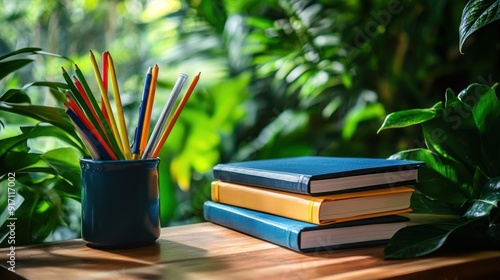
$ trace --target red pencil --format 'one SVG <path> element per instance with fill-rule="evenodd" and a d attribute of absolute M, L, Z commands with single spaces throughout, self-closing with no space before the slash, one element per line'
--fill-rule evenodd
<path fill-rule="evenodd" d="M 109 67 L 108 60 L 108 53 L 103 51 L 102 56 L 102 73 L 102 77 L 101 78 L 103 82 L 105 93 L 107 96 L 108 92 L 108 71 Z M 101 107 L 103 114 L 104 117 L 109 124 L 109 116 L 105 106 L 104 105 L 102 97 L 101 98 Z"/>
<path fill-rule="evenodd" d="M 74 74 L 73 77 L 72 75 L 73 79 L 75 85 L 86 104 L 88 106 L 92 113 L 95 118 L 95 119 L 99 119 L 96 112 L 95 112 L 94 108 L 91 103 L 89 98 L 82 85 L 78 79 Z M 104 128 L 103 129 L 104 131 Z"/>
<path fill-rule="evenodd" d="M 94 127 L 92 125 L 84 114 L 75 102 L 70 98 L 68 98 L 68 102 L 67 103 L 68 107 L 72 110 L 83 123 L 95 138 L 103 147 L 108 154 L 111 159 L 116 160 L 118 159 L 103 139 L 95 129 L 91 129 Z"/>

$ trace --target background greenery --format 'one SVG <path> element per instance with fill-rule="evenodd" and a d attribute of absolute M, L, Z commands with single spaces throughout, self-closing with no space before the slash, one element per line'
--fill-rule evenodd
<path fill-rule="evenodd" d="M 15 1 L 1 0 L 0 21 L 4 27 L 0 33 L 0 55 L 29 46 L 39 47 L 44 51 L 68 57 L 78 64 L 87 77 L 93 77 L 88 55 L 89 48 L 96 53 L 109 50 L 115 60 L 129 124 L 134 122 L 145 71 L 153 62 L 160 65 L 156 118 L 179 72 L 191 75 L 202 72 L 200 83 L 161 154 L 162 226 L 201 221 L 201 204 L 207 198 L 212 166 L 219 162 L 309 154 L 343 156 L 387 157 L 403 149 L 425 147 L 419 127 L 376 133 L 388 113 L 409 108 L 426 108 L 442 100 L 447 87 L 458 93 L 472 82 L 490 86 L 500 78 L 498 66 L 500 56 L 499 23 L 490 24 L 467 39 L 460 55 L 458 29 L 462 11 L 467 1 L 292 1 L 265 0 L 221 1 L 89 1 Z M 24 201 L 39 216 L 26 224 L 28 234 L 19 243 L 29 243 L 79 236 L 78 181 L 62 180 L 51 172 L 25 171 L 19 179 L 19 193 L 32 198 L 34 202 Z M 62 108 L 56 94 L 47 87 L 22 87 L 35 81 L 63 82 L 59 67 L 74 70 L 67 60 L 57 56 L 24 53 L 22 57 L 35 60 L 0 80 L 1 93 L 16 87 L 33 104 Z M 52 160 L 63 157 L 60 148 L 73 155 L 67 159 L 77 165 L 76 159 L 85 151 L 44 136 L 31 137 L 23 143 L 23 152 L 44 154 L 44 165 L 57 169 Z M 21 134 L 19 127 L 40 122 L 1 110 L 0 139 L 6 139 Z M 12 162 L 2 153 L 0 207 L 7 204 L 5 193 L 6 173 L 12 170 Z M 44 231 L 34 230 L 36 221 L 48 221 Z"/>

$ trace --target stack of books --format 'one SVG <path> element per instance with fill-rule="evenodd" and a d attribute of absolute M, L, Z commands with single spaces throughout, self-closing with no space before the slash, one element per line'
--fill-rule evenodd
<path fill-rule="evenodd" d="M 215 165 L 213 171 L 215 180 L 211 186 L 211 200 L 204 203 L 204 216 L 206 220 L 300 252 L 305 252 L 384 244 L 400 229 L 406 226 L 407 218 L 399 215 L 410 211 L 410 200 L 413 189 L 409 186 L 417 183 L 419 167 L 424 163 L 416 161 L 394 160 L 371 158 L 358 158 L 310 156 L 248 161 Z"/>

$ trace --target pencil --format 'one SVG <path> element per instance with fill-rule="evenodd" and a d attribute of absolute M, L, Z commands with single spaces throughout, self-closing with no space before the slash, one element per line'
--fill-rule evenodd
<path fill-rule="evenodd" d="M 183 109 L 195 87 L 198 82 L 201 73 L 198 73 L 193 79 L 187 90 L 180 103 L 176 109 L 172 118 L 168 124 L 167 127 L 161 137 L 154 149 L 152 153 L 151 158 L 157 158 L 163 146 L 175 124 Z"/>
<path fill-rule="evenodd" d="M 90 110 L 95 119 L 98 119 L 97 113 L 96 113 L 94 108 L 91 103 L 89 98 L 84 89 L 81 83 L 77 78 L 77 77 L 73 75 L 72 77 L 74 82 L 74 84 L 80 93 L 86 105 Z M 103 131 L 105 129 L 102 127 L 102 123 L 99 122 L 99 123 L 101 127 Z"/>
<path fill-rule="evenodd" d="M 94 54 L 90 50 L 90 57 L 91 61 L 94 71 L 95 77 L 99 87 L 104 105 L 108 114 L 109 120 L 109 124 L 111 128 L 112 135 L 114 136 L 114 140 L 111 136 L 113 144 L 118 148 L 116 152 L 120 154 L 119 158 L 123 160 L 123 150 L 122 143 L 120 139 L 120 136 L 118 132 L 117 127 L 110 104 L 109 100 L 105 92 L 104 87 L 101 76 Z"/>
<path fill-rule="evenodd" d="M 141 148 L 141 141 L 145 115 L 148 101 L 151 84 L 152 76 L 152 69 L 153 68 L 149 67 L 146 76 L 145 81 L 142 98 L 140 103 L 138 121 L 133 145 L 132 150 L 135 159 L 139 159 L 142 152 L 140 146 Z"/>
<path fill-rule="evenodd" d="M 106 143 L 98 133 L 93 128 L 92 124 L 87 120 L 79 108 L 73 103 L 71 99 L 68 99 L 67 105 L 74 116 L 70 116 L 74 123 L 83 130 L 91 142 L 99 152 L 99 153 L 103 159 L 112 159 L 116 160 L 117 158 L 115 154 L 114 154 Z"/>
<path fill-rule="evenodd" d="M 89 138 L 83 130 L 83 128 L 80 128 L 79 124 L 76 123 L 71 115 L 69 106 L 66 102 L 64 105 L 64 109 L 69 118 L 71 119 L 77 133 L 80 137 L 85 146 L 91 155 L 92 159 L 100 159 L 101 157 L 96 147 L 94 146 Z"/>
<path fill-rule="evenodd" d="M 102 54 L 101 64 L 102 66 L 102 77 L 101 77 L 103 82 L 104 92 L 105 95 L 108 96 L 108 59 L 105 51 Z M 105 105 L 104 107 L 104 100 L 101 96 L 101 108 L 105 119 L 109 122 L 109 116 L 107 110 Z"/>
<path fill-rule="evenodd" d="M 127 128 L 124 116 L 121 99 L 119 89 L 116 73 L 113 60 L 110 53 L 106 51 L 108 60 L 109 73 L 111 77 L 111 81 L 112 89 L 115 101 L 115 105 L 117 112 L 119 131 L 121 138 L 124 155 L 125 159 L 132 159 L 131 154 Z"/>
<path fill-rule="evenodd" d="M 112 136 L 111 130 L 108 123 L 105 118 L 84 76 L 79 67 L 75 63 L 75 72 L 78 79 L 82 85 L 85 90 L 85 92 L 92 105 L 93 109 L 99 118 L 89 118 L 94 126 L 100 133 L 103 138 L 113 150 L 117 150 L 118 148 L 114 143 L 114 139 Z M 63 70 L 63 77 L 64 75 L 64 68 Z"/>
<path fill-rule="evenodd" d="M 86 135 L 79 127 L 75 125 L 75 128 L 78 134 L 85 145 L 87 149 L 91 155 L 92 159 L 97 160 L 97 159 L 101 159 L 101 157 L 96 147 L 95 148 L 91 141 Z M 67 114 L 69 113 L 67 112 L 66 112 Z"/>
<path fill-rule="evenodd" d="M 147 158 L 151 156 L 152 150 L 157 144 L 162 132 L 171 112 L 174 105 L 185 82 L 187 78 L 187 74 L 181 73 L 178 78 L 166 103 L 162 111 L 158 121 L 155 126 L 148 142 L 142 158 L 143 159 Z"/>
<path fill-rule="evenodd" d="M 158 76 L 159 68 L 157 64 L 155 64 L 152 71 L 151 84 L 148 97 L 148 100 L 145 113 L 143 128 L 140 145 L 140 150 L 143 151 L 145 150 L 148 139 L 146 138 L 148 137 L 151 118 L 156 88 L 156 85 Z"/>
<path fill-rule="evenodd" d="M 61 67 L 64 79 L 65 79 L 70 89 L 70 90 L 66 91 L 66 94 L 72 97 L 72 98 L 87 116 L 92 124 L 98 131 L 102 136 L 105 136 L 105 132 L 99 129 L 99 123 L 97 119 L 93 117 L 93 115 L 91 107 L 87 106 L 83 96 L 81 94 L 69 76 L 69 75 L 63 67 Z"/>

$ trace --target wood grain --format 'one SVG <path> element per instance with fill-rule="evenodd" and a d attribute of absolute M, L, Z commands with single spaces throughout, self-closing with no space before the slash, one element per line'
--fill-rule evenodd
<path fill-rule="evenodd" d="M 99 250 L 88 247 L 84 241 L 80 239 L 16 248 L 16 275 L 29 279 L 127 279 L 320 279 L 478 279 L 495 275 L 500 271 L 500 251 L 487 251 L 437 256 L 417 259 L 388 261 L 383 259 L 383 247 L 377 247 L 308 253 L 298 253 L 211 223 L 200 223 L 189 225 L 163 228 L 161 237 L 154 245 L 142 248 L 121 250 Z M 0 265 L 6 266 L 8 249 L 4 248 L 0 250 Z M 9 272 L 4 269 L 0 274 L 2 279 Z"/>

